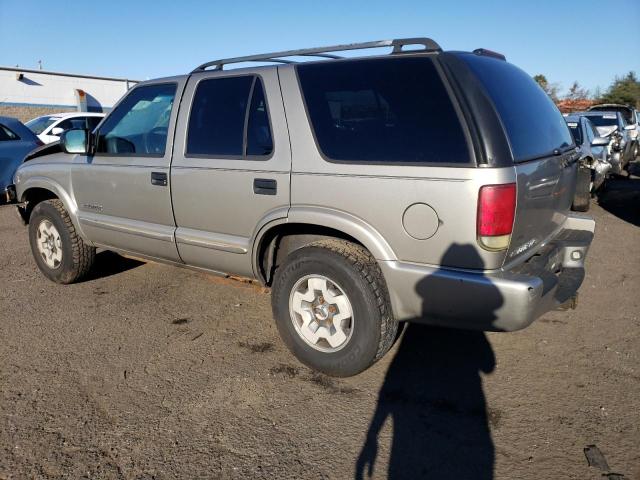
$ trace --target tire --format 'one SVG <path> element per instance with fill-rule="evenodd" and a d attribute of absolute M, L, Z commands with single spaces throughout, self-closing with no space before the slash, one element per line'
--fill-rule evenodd
<path fill-rule="evenodd" d="M 576 190 L 574 196 L 572 207 L 572 210 L 580 212 L 584 212 L 589 211 L 591 194 L 590 190 L 591 176 L 591 170 L 586 168 L 579 168 L 577 174 Z"/>
<path fill-rule="evenodd" d="M 29 237 L 32 253 L 39 269 L 45 276 L 56 283 L 67 284 L 77 282 L 88 274 L 94 262 L 96 249 L 85 244 L 78 234 L 63 204 L 59 199 L 44 201 L 36 205 L 31 214 L 29 224 Z"/>
<path fill-rule="evenodd" d="M 316 242 L 291 253 L 276 271 L 272 288 L 272 308 L 277 327 L 284 342 L 293 354 L 303 363 L 313 369 L 332 376 L 343 377 L 355 375 L 370 367 L 388 351 L 395 340 L 398 324 L 393 317 L 386 285 L 378 265 L 373 257 L 362 247 L 344 240 L 330 239 Z M 330 335 L 317 341 L 312 338 L 314 334 L 321 336 L 337 330 L 334 316 L 347 316 L 350 310 L 351 316 L 342 320 L 341 330 L 346 338 L 341 344 L 337 345 L 339 335 Z M 321 320 L 323 306 L 334 307 L 332 316 L 326 320 Z M 311 308 L 319 300 L 325 302 L 312 311 L 320 311 L 320 317 L 313 315 Z M 305 318 L 311 319 L 309 326 L 320 325 L 314 333 L 311 328 L 304 328 Z M 309 299 L 321 292 L 311 303 L 300 299 L 305 297 L 299 292 L 305 292 Z M 295 311 L 296 306 L 300 307 L 302 302 L 305 317 Z M 343 293 L 347 301 L 339 298 Z"/>

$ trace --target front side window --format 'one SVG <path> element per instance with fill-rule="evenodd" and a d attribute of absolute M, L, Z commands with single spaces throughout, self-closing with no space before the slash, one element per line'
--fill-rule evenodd
<path fill-rule="evenodd" d="M 88 117 L 86 118 L 87 122 L 87 128 L 89 131 L 93 131 L 95 129 L 102 119 L 102 117 Z"/>
<path fill-rule="evenodd" d="M 162 156 L 165 152 L 170 118 L 176 90 L 176 84 L 159 84 L 134 88 L 104 122 L 98 133 L 96 152 L 105 154 L 155 156 Z"/>
<path fill-rule="evenodd" d="M 86 129 L 86 117 L 75 117 L 64 120 L 55 126 L 54 128 L 61 128 L 66 131 L 73 129 Z"/>
<path fill-rule="evenodd" d="M 261 80 L 255 76 L 241 76 L 210 79 L 204 80 L 199 83 L 195 93 L 189 120 L 186 155 L 214 157 L 237 157 L 242 158 L 260 156 L 267 156 L 273 151 L 273 145 L 267 105 Z"/>
<path fill-rule="evenodd" d="M 0 125 L 0 141 L 8 141 L 19 140 L 19 137 L 12 131 L 3 125 Z"/>
<path fill-rule="evenodd" d="M 371 59 L 298 65 L 297 70 L 312 127 L 320 149 L 327 158 L 336 161 L 379 163 L 431 163 L 466 164 L 471 161 L 462 127 L 449 96 L 431 59 L 423 57 Z"/>

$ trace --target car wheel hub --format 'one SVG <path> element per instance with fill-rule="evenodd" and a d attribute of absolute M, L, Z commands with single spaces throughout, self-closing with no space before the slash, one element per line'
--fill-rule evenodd
<path fill-rule="evenodd" d="M 353 332 L 353 313 L 350 301 L 340 286 L 325 276 L 317 275 L 308 275 L 297 281 L 291 292 L 289 304 L 291 319 L 297 333 L 305 342 L 315 349 L 327 353 L 335 352 L 343 348 L 349 341 Z"/>
<path fill-rule="evenodd" d="M 49 268 L 54 269 L 60 267 L 62 260 L 62 247 L 60 234 L 54 225 L 48 220 L 42 220 L 39 225 L 37 231 L 37 248 L 42 259 Z"/>

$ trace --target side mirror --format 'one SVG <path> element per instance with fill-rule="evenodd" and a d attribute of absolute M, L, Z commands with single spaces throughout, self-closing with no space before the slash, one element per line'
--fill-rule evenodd
<path fill-rule="evenodd" d="M 634 130 L 636 129 L 636 125 L 634 124 L 629 124 L 624 127 L 625 130 Z"/>
<path fill-rule="evenodd" d="M 593 147 L 601 147 L 606 146 L 609 144 L 610 140 L 609 138 L 603 137 L 595 137 L 591 143 L 592 148 Z"/>
<path fill-rule="evenodd" d="M 86 155 L 88 152 L 88 131 L 81 129 L 72 129 L 63 133 L 60 138 L 60 143 L 64 152 L 72 154 L 81 154 Z"/>
<path fill-rule="evenodd" d="M 64 134 L 64 129 L 59 127 L 55 127 L 51 130 L 50 135 L 55 136 L 60 136 L 63 132 Z"/>

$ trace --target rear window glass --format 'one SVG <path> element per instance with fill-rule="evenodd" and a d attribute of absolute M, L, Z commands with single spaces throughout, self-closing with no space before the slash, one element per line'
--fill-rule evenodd
<path fill-rule="evenodd" d="M 573 145 L 573 139 L 561 114 L 551 99 L 526 72 L 503 60 L 472 54 L 459 54 L 483 85 L 494 104 L 497 111 L 500 116 L 507 134 L 515 161 L 524 161 L 549 155 L 557 149 L 562 151 Z"/>
<path fill-rule="evenodd" d="M 235 157 L 239 158 L 269 156 L 273 150 L 273 145 L 266 101 L 262 84 L 259 78 L 254 76 L 238 76 L 203 80 L 198 84 L 190 114 L 186 154 L 214 157 Z"/>
<path fill-rule="evenodd" d="M 354 162 L 389 163 L 419 163 L 428 162 L 457 164 L 470 162 L 470 158 L 463 130 L 447 92 L 431 60 L 424 57 L 369 59 L 343 62 L 339 61 L 299 65 L 297 69 L 309 116 L 318 145 L 323 154 L 331 160 Z"/>

